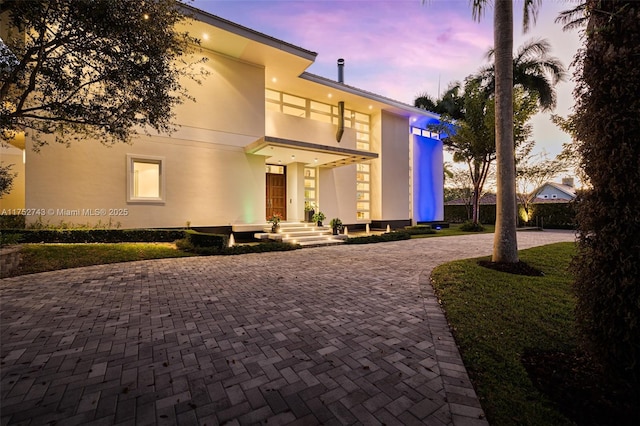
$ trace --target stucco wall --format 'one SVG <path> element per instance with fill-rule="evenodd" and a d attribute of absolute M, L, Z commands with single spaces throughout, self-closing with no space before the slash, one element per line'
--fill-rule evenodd
<path fill-rule="evenodd" d="M 380 219 L 385 220 L 405 220 L 410 218 L 409 207 L 409 143 L 410 139 L 409 134 L 410 128 L 408 118 L 403 117 L 382 111 L 382 136 L 383 140 L 381 156 L 383 160 L 381 164 L 382 180 L 382 213 Z"/>
<path fill-rule="evenodd" d="M 57 146 L 44 147 L 40 153 L 27 152 L 27 168 L 30 184 L 26 191 L 27 206 L 31 208 L 45 208 L 49 212 L 43 220 L 53 225 L 63 222 L 76 224 L 119 223 L 121 227 L 183 227 L 188 220 L 192 226 L 206 226 L 264 222 L 265 213 L 264 161 L 262 157 L 248 155 L 241 149 L 223 149 L 213 144 L 155 137 L 136 141 L 133 146 L 121 145 L 107 148 L 95 143 L 77 143 L 68 148 Z M 127 154 L 164 157 L 163 169 L 166 186 L 164 203 L 139 203 L 126 201 L 127 189 Z M 105 209 L 107 213 L 93 216 L 84 213 L 85 210 Z M 38 219 L 30 216 L 27 221 L 32 222 Z"/>
<path fill-rule="evenodd" d="M 304 221 L 304 203 L 305 199 L 304 194 L 304 164 L 300 163 L 292 163 L 286 166 L 287 188 L 287 199 L 286 203 L 288 221 Z"/>
<path fill-rule="evenodd" d="M 41 219 L 54 225 L 62 222 L 79 224 L 118 223 L 122 227 L 183 227 L 188 220 L 192 226 L 220 226 L 235 223 L 259 223 L 265 220 L 265 205 L 264 157 L 245 154 L 243 147 L 264 135 L 264 68 L 205 52 L 210 60 L 204 65 L 211 73 L 200 85 L 185 79 L 185 84 L 196 99 L 195 103 L 188 100 L 176 109 L 176 123 L 182 126 L 172 136 L 135 137 L 132 145 L 121 144 L 108 148 L 95 141 L 73 142 L 69 149 L 53 143 L 36 153 L 27 148 L 26 171 L 28 175 L 26 194 L 26 206 L 30 208 L 45 208 L 50 213 Z M 165 203 L 127 203 L 127 154 L 164 157 Z M 92 216 L 84 214 L 85 210 L 106 210 L 107 214 Z M 29 217 L 28 221 L 33 222 L 37 217 Z"/>
<path fill-rule="evenodd" d="M 332 124 L 286 114 L 275 111 L 266 111 L 266 124 L 265 129 L 266 135 L 286 139 L 307 142 L 327 146 L 356 149 L 356 129 L 346 128 L 340 142 L 336 141 L 337 126 Z"/>
<path fill-rule="evenodd" d="M 342 222 L 346 224 L 357 222 L 356 206 L 356 165 L 349 165 L 331 169 L 319 168 L 319 203 L 320 209 L 326 216 L 326 225 L 333 218 L 340 218 Z"/>
<path fill-rule="evenodd" d="M 413 179 L 412 183 L 413 209 L 412 219 L 416 222 L 421 222 L 440 221 L 444 220 L 444 197 L 443 190 L 444 184 L 443 147 L 441 141 L 416 135 L 412 135 L 413 153 Z"/>
<path fill-rule="evenodd" d="M 407 118 L 383 111 L 382 113 L 372 115 L 371 130 L 371 149 L 379 154 L 379 158 L 371 162 L 371 220 L 406 220 L 410 218 L 409 207 L 409 195 L 410 191 L 409 184 L 409 124 Z"/>
<path fill-rule="evenodd" d="M 10 173 L 17 173 L 17 176 L 14 178 L 11 192 L 0 198 L 0 213 L 4 210 L 25 209 L 25 167 L 23 161 L 23 151 L 14 147 L 0 147 L 0 155 L 3 166 L 11 165 Z M 13 214 L 11 213 L 7 212 L 7 214 Z"/>
<path fill-rule="evenodd" d="M 218 55 L 204 50 L 203 55 L 209 59 L 202 67 L 210 74 L 202 79 L 201 86 L 189 79 L 183 79 L 182 83 L 195 98 L 196 102 L 187 100 L 175 110 L 177 123 L 186 127 L 214 130 L 218 132 L 259 137 L 264 135 L 265 111 L 264 95 L 265 91 L 264 76 L 264 68 Z"/>

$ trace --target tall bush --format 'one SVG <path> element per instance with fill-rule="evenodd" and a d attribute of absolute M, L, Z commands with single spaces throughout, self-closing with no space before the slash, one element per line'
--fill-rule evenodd
<path fill-rule="evenodd" d="M 640 115 L 640 6 L 640 2 L 616 0 L 587 0 L 587 10 L 589 18 L 586 34 L 586 47 L 579 55 L 580 62 L 575 123 L 582 165 L 594 189 L 580 196 L 577 215 L 579 235 L 579 252 L 574 261 L 578 324 L 592 352 L 609 367 L 611 372 L 625 378 L 637 392 L 640 388 L 640 220 Z"/>

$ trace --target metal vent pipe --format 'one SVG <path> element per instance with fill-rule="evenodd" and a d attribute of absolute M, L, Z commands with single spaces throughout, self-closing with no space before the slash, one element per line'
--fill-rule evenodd
<path fill-rule="evenodd" d="M 338 82 L 340 83 L 344 83 L 344 65 L 345 61 L 343 58 L 339 58 L 337 61 L 338 69 Z"/>

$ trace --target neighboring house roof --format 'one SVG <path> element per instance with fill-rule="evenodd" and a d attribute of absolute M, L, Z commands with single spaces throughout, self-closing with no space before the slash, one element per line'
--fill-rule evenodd
<path fill-rule="evenodd" d="M 546 187 L 550 187 L 555 189 L 567 195 L 573 200 L 576 196 L 576 191 L 574 187 L 569 185 L 551 182 L 547 182 L 535 191 L 535 194 L 538 195 L 544 191 Z"/>

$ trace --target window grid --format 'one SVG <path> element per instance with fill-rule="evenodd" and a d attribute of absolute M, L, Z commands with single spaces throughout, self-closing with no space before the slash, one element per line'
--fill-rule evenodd
<path fill-rule="evenodd" d="M 339 115 L 337 106 L 332 105 L 270 89 L 266 89 L 265 99 L 267 104 L 267 110 L 278 111 L 290 115 L 307 118 L 317 121 L 338 124 Z M 347 109 L 345 109 L 344 120 L 346 128 L 355 128 L 357 132 L 357 136 L 358 148 L 369 150 L 370 115 Z"/>
<path fill-rule="evenodd" d="M 316 172 L 316 168 L 304 167 L 304 187 L 305 205 L 317 205 L 317 200 L 316 191 L 317 183 L 316 178 L 317 174 Z"/>
<path fill-rule="evenodd" d="M 358 163 L 356 171 L 356 190 L 357 188 L 356 214 L 358 220 L 365 220 L 370 219 L 370 164 Z"/>

